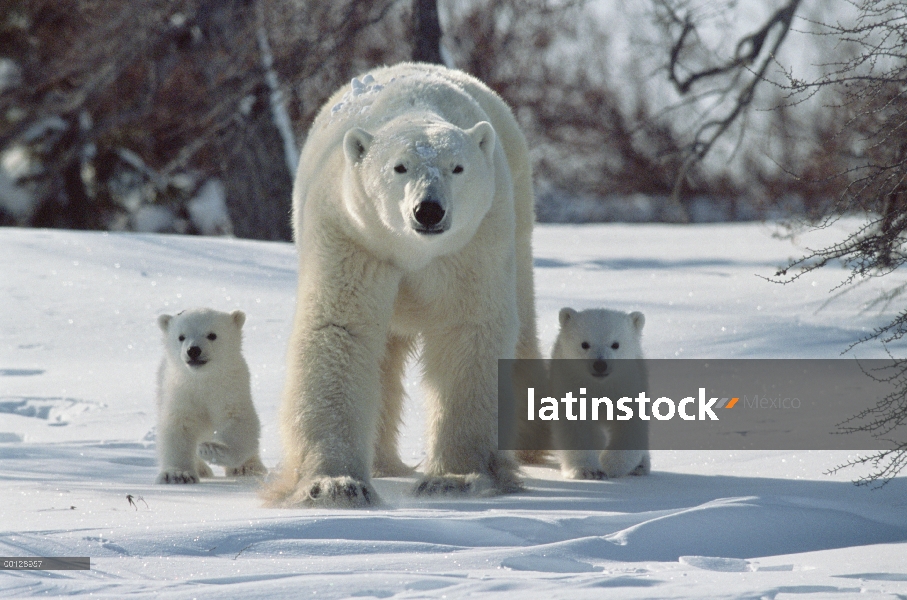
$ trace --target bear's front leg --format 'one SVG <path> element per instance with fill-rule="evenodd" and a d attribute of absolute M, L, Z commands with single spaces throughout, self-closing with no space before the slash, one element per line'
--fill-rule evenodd
<path fill-rule="evenodd" d="M 399 283 L 399 274 L 388 265 L 372 261 L 348 250 L 322 255 L 343 264 L 332 266 L 301 264 L 298 304 L 288 356 L 287 381 L 281 415 L 282 434 L 285 454 L 280 474 L 264 493 L 272 506 L 361 507 L 380 503 L 370 481 L 377 427 L 380 418 L 381 368 L 394 301 Z M 332 273 L 321 278 L 318 273 Z"/>
<path fill-rule="evenodd" d="M 516 326 L 503 319 L 499 322 L 466 323 L 425 334 L 424 360 L 426 385 L 429 404 L 429 454 L 424 477 L 415 487 L 416 495 L 449 494 L 486 495 L 517 492 L 523 489 L 517 473 L 517 465 L 512 453 L 497 448 L 497 361 L 499 357 L 512 356 Z"/>
<path fill-rule="evenodd" d="M 592 422 L 572 421 L 565 419 L 552 422 L 552 438 L 561 466 L 561 474 L 568 479 L 585 479 L 596 480 L 607 479 L 609 475 L 608 471 L 602 469 L 599 459 L 600 451 L 594 449 L 603 447 L 605 438 L 598 423 Z"/>
<path fill-rule="evenodd" d="M 199 467 L 201 462 L 196 455 L 197 441 L 199 426 L 190 419 L 185 419 L 175 416 L 158 424 L 157 447 L 159 457 L 160 471 L 155 483 L 162 484 L 187 484 L 199 482 Z M 202 476 L 212 476 L 210 469 L 205 464 L 206 470 L 202 472 Z"/>
<path fill-rule="evenodd" d="M 382 398 L 380 419 L 378 425 L 372 473 L 373 477 L 401 477 L 410 475 L 415 471 L 400 459 L 398 449 L 398 434 L 405 395 L 403 383 L 406 361 L 414 345 L 414 340 L 410 337 L 392 335 L 388 340 L 384 360 L 381 369 L 381 378 Z"/>
<path fill-rule="evenodd" d="M 648 449 L 648 437 L 649 429 L 648 422 L 638 419 L 633 419 L 629 421 L 610 423 L 607 429 L 608 437 L 608 443 L 598 458 L 603 470 L 609 478 L 621 477 L 627 475 L 647 475 L 651 469 L 651 461 Z"/>
<path fill-rule="evenodd" d="M 213 440 L 200 443 L 198 449 L 198 455 L 207 462 L 224 467 L 227 473 L 239 469 L 251 459 L 258 457 L 259 446 L 260 424 L 251 402 L 245 403 L 241 401 L 227 404 L 224 410 L 225 415 L 215 423 L 216 427 Z"/>

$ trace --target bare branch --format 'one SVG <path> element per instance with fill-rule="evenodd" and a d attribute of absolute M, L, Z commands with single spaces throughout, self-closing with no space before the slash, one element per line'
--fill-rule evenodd
<path fill-rule="evenodd" d="M 682 188 L 691 169 L 705 158 L 718 140 L 722 138 L 731 126 L 751 105 L 757 86 L 764 80 L 767 71 L 788 33 L 801 0 L 791 0 L 772 14 L 758 30 L 744 37 L 737 43 L 734 56 L 723 64 L 694 71 L 684 78 L 678 75 L 682 54 L 695 30 L 692 15 L 679 16 L 666 0 L 659 0 L 659 5 L 665 9 L 673 23 L 681 27 L 681 32 L 670 48 L 668 70 L 669 78 L 681 94 L 688 94 L 694 85 L 730 76 L 732 80 L 721 87 L 727 94 L 737 87 L 740 77 L 747 72 L 751 75 L 748 82 L 738 91 L 728 112 L 720 117 L 707 120 L 700 124 L 693 136 L 693 140 L 684 149 L 685 156 L 674 183 L 671 197 L 679 207 Z M 765 51 L 766 42 L 776 30 L 773 40 Z"/>

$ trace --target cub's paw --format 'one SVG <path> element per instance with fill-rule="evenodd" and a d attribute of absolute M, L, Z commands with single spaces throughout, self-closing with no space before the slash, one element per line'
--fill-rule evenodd
<path fill-rule="evenodd" d="M 186 470 L 169 469 L 161 471 L 156 480 L 156 484 L 194 484 L 199 482 L 199 478 L 197 473 Z"/>
<path fill-rule="evenodd" d="M 380 499 L 370 484 L 351 477 L 327 477 L 306 482 L 302 480 L 297 486 L 295 492 L 286 499 L 283 504 L 290 507 L 341 508 L 358 508 L 373 507 L 380 504 Z"/>
<path fill-rule="evenodd" d="M 651 461 L 649 453 L 645 452 L 641 462 L 634 470 L 629 473 L 629 475 L 634 476 L 639 476 L 648 475 L 651 470 Z"/>
<path fill-rule="evenodd" d="M 197 450 L 198 456 L 209 463 L 217 465 L 224 466 L 229 450 L 228 446 L 219 442 L 209 441 L 200 443 Z"/>
<path fill-rule="evenodd" d="M 606 470 L 601 467 L 599 460 L 599 452 L 596 451 L 571 450 L 567 451 L 560 451 L 559 456 L 561 463 L 561 472 L 563 477 L 567 479 L 584 480 L 598 480 L 607 479 L 609 475 Z"/>
<path fill-rule="evenodd" d="M 199 458 L 196 462 L 196 469 L 199 478 L 213 478 L 214 474 L 209 465 L 203 460 Z"/>
<path fill-rule="evenodd" d="M 260 460 L 258 456 L 254 456 L 248 460 L 242 465 L 238 467 L 230 467 L 225 469 L 226 476 L 259 476 L 267 474 L 268 470 L 267 469 Z"/>
<path fill-rule="evenodd" d="M 630 474 L 643 475 L 649 473 L 649 455 L 648 451 L 636 450 L 603 450 L 600 456 L 600 461 L 602 466 L 602 470 L 611 478 L 621 477 Z"/>
<path fill-rule="evenodd" d="M 608 474 L 599 467 L 566 467 L 562 469 L 562 474 L 566 479 L 583 480 L 601 480 L 608 479 Z"/>

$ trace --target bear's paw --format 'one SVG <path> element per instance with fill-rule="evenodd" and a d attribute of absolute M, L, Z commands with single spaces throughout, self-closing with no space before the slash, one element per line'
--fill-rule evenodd
<path fill-rule="evenodd" d="M 229 452 L 229 448 L 224 444 L 212 441 L 199 443 L 197 452 L 200 457 L 207 462 L 216 465 L 225 466 Z"/>
<path fill-rule="evenodd" d="M 267 469 L 260 460 L 258 456 L 254 456 L 238 467 L 229 467 L 225 469 L 226 475 L 231 477 L 240 476 L 259 476 L 266 475 L 268 471 Z"/>
<path fill-rule="evenodd" d="M 615 478 L 625 476 L 630 474 L 639 475 L 644 475 L 648 473 L 650 468 L 649 452 L 640 450 L 603 450 L 600 456 L 600 462 L 603 470 L 609 478 Z"/>
<path fill-rule="evenodd" d="M 522 483 L 516 477 L 502 478 L 495 479 L 486 474 L 473 473 L 462 475 L 458 474 L 432 475 L 426 476 L 416 484 L 413 490 L 415 496 L 461 496 L 465 495 L 483 497 L 519 492 L 524 489 Z"/>
<path fill-rule="evenodd" d="M 197 459 L 196 464 L 196 469 L 198 473 L 198 478 L 213 478 L 214 474 L 209 465 L 204 461 L 200 459 Z"/>
<path fill-rule="evenodd" d="M 360 508 L 376 506 L 380 504 L 380 499 L 369 483 L 347 476 L 341 477 L 328 477 L 307 481 L 301 481 L 297 486 L 295 492 L 285 499 L 282 504 L 287 507 L 338 508 Z"/>
<path fill-rule="evenodd" d="M 601 480 L 608 479 L 608 474 L 600 468 L 594 467 L 567 467 L 562 469 L 562 474 L 566 479 L 583 480 Z"/>
<path fill-rule="evenodd" d="M 629 475 L 634 476 L 639 476 L 648 475 L 651 470 L 651 461 L 649 452 L 645 452 L 642 459 L 640 463 L 634 470 L 629 473 Z"/>
<path fill-rule="evenodd" d="M 168 469 L 160 472 L 156 480 L 156 484 L 194 484 L 199 482 L 199 478 L 197 473 L 186 470 Z"/>

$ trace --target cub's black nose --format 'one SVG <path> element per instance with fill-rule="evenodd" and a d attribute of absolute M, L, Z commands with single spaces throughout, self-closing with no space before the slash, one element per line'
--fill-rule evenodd
<path fill-rule="evenodd" d="M 425 227 L 433 227 L 442 221 L 445 215 L 445 211 L 437 201 L 431 200 L 426 200 L 419 203 L 416 207 L 414 214 L 416 221 L 421 225 Z"/>
<path fill-rule="evenodd" d="M 602 375 L 607 373 L 608 369 L 608 365 L 607 361 L 600 359 L 593 361 L 592 367 L 595 373 L 595 374 Z"/>
<path fill-rule="evenodd" d="M 192 346 L 186 351 L 190 359 L 195 360 L 201 355 L 202 351 L 200 347 L 196 346 Z"/>

